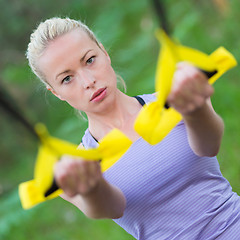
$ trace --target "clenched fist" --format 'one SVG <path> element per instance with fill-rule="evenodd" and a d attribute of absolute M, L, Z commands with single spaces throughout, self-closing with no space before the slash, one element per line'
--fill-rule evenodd
<path fill-rule="evenodd" d="M 173 83 L 171 91 L 168 97 L 167 101 L 171 107 L 172 107 L 184 116 L 184 115 L 188 115 L 194 112 L 200 108 L 205 104 L 207 99 L 213 94 L 214 90 L 212 86 L 208 82 L 208 78 L 201 71 L 194 67 L 186 63 L 183 62 L 178 64 L 177 69 L 174 75 Z"/>
<path fill-rule="evenodd" d="M 93 161 L 85 161 L 81 159 L 75 159 L 70 156 L 63 156 L 60 161 L 55 164 L 54 171 L 55 179 L 58 185 L 69 197 L 73 197 L 78 194 L 83 195 L 87 195 L 95 189 L 102 178 L 102 175 L 99 162 Z"/>

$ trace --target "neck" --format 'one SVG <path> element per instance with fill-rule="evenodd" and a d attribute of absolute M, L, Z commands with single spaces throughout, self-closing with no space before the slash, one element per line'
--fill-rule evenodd
<path fill-rule="evenodd" d="M 104 136 L 114 128 L 118 128 L 124 132 L 128 131 L 133 128 L 133 123 L 138 113 L 141 108 L 141 106 L 135 98 L 130 97 L 119 91 L 110 106 L 104 113 L 98 114 L 88 114 L 89 130 L 93 135 L 96 139 L 100 139 Z"/>

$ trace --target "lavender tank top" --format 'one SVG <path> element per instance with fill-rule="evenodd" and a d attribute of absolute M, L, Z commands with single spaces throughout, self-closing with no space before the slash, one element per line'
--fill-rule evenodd
<path fill-rule="evenodd" d="M 105 179 L 110 183 L 115 185 L 121 189 L 127 200 L 127 205 L 123 217 L 113 220 L 118 224 L 136 239 L 143 240 L 209 240 L 211 239 L 230 240 L 240 239 L 240 199 L 237 194 L 233 192 L 229 182 L 222 176 L 218 162 L 216 157 L 199 157 L 194 154 L 188 143 L 186 131 L 184 123 L 180 122 L 161 142 L 156 145 L 149 144 L 141 138 L 134 142 L 124 156 L 120 159 L 104 173 Z M 86 148 L 97 147 L 97 143 L 87 129 L 82 140 L 83 144 Z M 154 100 L 156 96 L 149 94 L 139 96 L 147 103 Z"/>

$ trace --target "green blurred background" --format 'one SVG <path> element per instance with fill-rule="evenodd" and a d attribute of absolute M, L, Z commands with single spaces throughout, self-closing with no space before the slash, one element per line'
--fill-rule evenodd
<path fill-rule="evenodd" d="M 30 34 L 40 21 L 53 16 L 67 16 L 85 21 L 93 30 L 110 54 L 113 66 L 117 73 L 123 77 L 127 85 L 127 94 L 132 95 L 154 92 L 154 76 L 159 47 L 158 43 L 154 36 L 154 32 L 159 23 L 150 0 L 51 0 L 9 0 L 0 0 L 0 87 L 6 90 L 13 98 L 8 97 L 9 102 L 18 107 L 25 116 L 34 123 L 39 121 L 46 124 L 51 134 L 78 144 L 86 127 L 86 122 L 80 119 L 71 108 L 50 94 L 35 78 L 28 67 L 25 54 Z M 61 199 L 55 199 L 39 205 L 31 210 L 22 210 L 19 200 L 17 189 L 20 182 L 32 179 L 33 169 L 38 146 L 36 141 L 20 124 L 12 119 L 0 107 L 0 131 L 1 135 L 0 154 L 0 240 L 24 240 L 28 239 L 41 240 L 73 240 L 77 239 L 90 240 L 112 240 L 134 239 L 126 233 L 110 220 L 90 220 L 74 207 Z M 238 51 L 238 31 L 240 27 L 240 16 L 238 12 L 240 5 L 239 0 L 217 0 L 213 1 L 181 0 L 164 0 L 173 36 L 180 40 L 182 44 L 194 47 L 209 54 L 219 46 L 225 46 L 240 61 Z M 240 163 L 239 159 L 240 143 L 239 109 L 240 105 L 239 85 L 239 67 L 226 74 L 215 84 L 215 93 L 212 99 L 215 109 L 223 118 L 225 122 L 225 133 L 221 149 L 218 157 L 223 174 L 230 182 L 234 190 L 240 194 Z"/>

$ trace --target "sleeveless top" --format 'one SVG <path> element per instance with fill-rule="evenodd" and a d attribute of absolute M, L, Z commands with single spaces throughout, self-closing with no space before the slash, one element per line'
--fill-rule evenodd
<path fill-rule="evenodd" d="M 207 240 L 214 239 L 231 240 L 240 239 L 240 198 L 237 194 L 233 192 L 229 182 L 222 176 L 218 162 L 216 157 L 198 157 L 191 149 L 188 142 L 185 126 L 182 120 L 161 142 L 155 145 L 150 145 L 141 138 L 134 142 L 125 154 L 116 163 L 103 173 L 105 179 L 110 183 L 120 188 L 126 197 L 127 204 L 123 217 L 113 220 L 118 224 L 136 239 L 143 240 Z M 83 145 L 87 148 L 96 147 L 98 143 L 92 136 L 87 129 L 82 140 Z M 139 96 L 143 101 L 147 103 L 155 100 L 155 96 L 151 94 L 147 94 Z"/>

